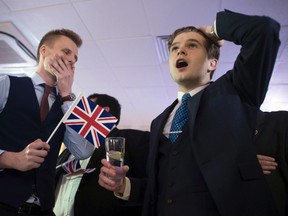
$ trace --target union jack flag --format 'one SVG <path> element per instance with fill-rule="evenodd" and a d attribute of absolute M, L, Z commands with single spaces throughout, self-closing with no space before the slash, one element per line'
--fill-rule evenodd
<path fill-rule="evenodd" d="M 63 176 L 68 177 L 74 175 L 82 174 L 86 173 L 90 173 L 94 171 L 97 168 L 82 169 L 79 160 L 75 158 L 73 158 L 73 159 L 66 162 L 61 165 L 62 168 Z"/>
<path fill-rule="evenodd" d="M 66 116 L 63 120 L 63 123 L 69 126 L 77 132 L 83 137 L 85 138 L 97 148 L 99 148 L 101 144 L 104 140 L 111 130 L 115 125 L 118 119 L 110 114 L 110 113 L 106 111 L 100 106 L 83 96 L 80 96 L 76 101 L 65 115 Z"/>

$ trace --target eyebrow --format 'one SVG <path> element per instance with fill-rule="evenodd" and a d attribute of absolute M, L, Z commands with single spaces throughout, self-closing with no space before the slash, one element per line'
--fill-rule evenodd
<path fill-rule="evenodd" d="M 194 42 L 201 45 L 203 44 L 199 42 L 201 41 L 194 39 L 189 39 L 185 41 L 185 43 L 188 42 Z M 180 42 L 175 42 L 171 44 L 171 48 L 172 47 L 176 45 L 180 44 Z"/>

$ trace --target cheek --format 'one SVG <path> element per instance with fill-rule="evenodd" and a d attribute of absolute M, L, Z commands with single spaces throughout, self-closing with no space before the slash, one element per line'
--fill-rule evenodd
<path fill-rule="evenodd" d="M 51 74 L 54 75 L 54 74 L 51 69 L 49 62 L 49 60 L 48 62 L 45 58 L 44 63 L 44 67 L 45 71 L 46 71 Z"/>
<path fill-rule="evenodd" d="M 170 64 L 169 62 L 169 72 L 171 77 L 173 78 L 174 75 L 175 77 L 175 67 L 171 64 L 173 63 Z"/>
<path fill-rule="evenodd" d="M 171 56 L 169 59 L 169 63 L 168 61 L 169 65 L 170 70 L 171 69 L 175 67 L 174 64 L 175 66 L 174 62 L 176 61 L 172 60 Z"/>
<path fill-rule="evenodd" d="M 48 63 L 47 59 L 45 59 L 44 62 L 44 68 L 46 71 L 50 71 L 49 61 Z"/>

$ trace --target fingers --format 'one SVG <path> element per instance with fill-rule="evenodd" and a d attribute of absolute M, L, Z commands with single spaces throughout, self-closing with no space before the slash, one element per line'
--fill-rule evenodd
<path fill-rule="evenodd" d="M 74 67 L 74 63 L 69 62 L 68 60 L 63 57 L 56 55 L 49 63 L 51 70 L 51 72 L 55 75 L 59 92 L 61 96 L 65 96 L 70 94 L 72 89 L 72 85 L 74 80 L 74 72 L 75 68 Z"/>
<path fill-rule="evenodd" d="M 116 181 L 114 180 L 111 179 L 113 178 L 109 178 L 108 175 L 105 175 L 105 170 L 103 173 L 102 166 L 101 171 L 102 172 L 100 172 L 98 181 L 99 185 L 107 189 L 108 190 L 112 191 L 116 190 Z"/>
<path fill-rule="evenodd" d="M 111 174 L 110 174 L 111 172 L 107 168 L 103 166 L 101 169 L 99 176 L 98 182 L 100 186 L 101 186 L 107 189 L 107 190 L 114 191 L 116 190 L 118 185 L 115 179 L 112 178 L 112 176 L 115 176 L 115 172 Z"/>
<path fill-rule="evenodd" d="M 129 171 L 129 167 L 126 165 L 122 167 L 123 170 L 125 174 Z"/>
<path fill-rule="evenodd" d="M 107 182 L 113 183 L 110 180 L 116 177 L 117 174 L 116 171 L 115 167 L 110 164 L 106 159 L 102 159 L 101 162 L 103 165 L 100 170 L 101 171 L 100 173 L 103 177 L 103 179 L 105 182 L 108 177 L 109 181 Z"/>
<path fill-rule="evenodd" d="M 224 40 L 220 39 L 216 34 L 213 29 L 211 25 L 203 25 L 205 26 L 201 26 L 197 28 L 202 31 L 204 33 L 216 43 L 218 43 L 216 44 L 220 47 L 224 45 Z"/>
<path fill-rule="evenodd" d="M 50 62 L 50 67 L 55 75 L 57 76 L 58 74 L 58 76 L 64 73 L 64 72 L 71 71 L 73 71 L 70 69 L 72 69 L 71 65 L 68 60 L 64 59 L 61 57 L 57 55 L 56 55 L 54 59 Z"/>
<path fill-rule="evenodd" d="M 111 168 L 112 166 L 106 159 L 102 159 L 101 161 L 102 165 L 108 168 Z"/>
<path fill-rule="evenodd" d="M 21 171 L 27 171 L 36 168 L 40 167 L 41 165 L 45 160 L 45 159 L 49 152 L 50 148 L 49 144 L 39 139 L 38 139 L 26 146 L 22 151 L 18 152 L 11 152 L 7 151 L 3 153 L 2 153 L 1 157 L 5 163 L 3 163 L 3 168 L 14 169 Z"/>
<path fill-rule="evenodd" d="M 222 47 L 224 44 L 224 40 L 222 39 L 223 40 L 218 40 L 217 43 L 219 47 Z"/>
<path fill-rule="evenodd" d="M 272 171 L 276 170 L 278 165 L 274 158 L 272 157 L 267 156 L 263 155 L 257 155 L 257 158 L 260 164 L 264 174 L 271 174 Z"/>
<path fill-rule="evenodd" d="M 275 159 L 274 158 L 269 156 L 261 155 L 258 154 L 257 157 L 259 159 L 269 161 L 273 161 L 274 163 Z"/>
<path fill-rule="evenodd" d="M 261 166 L 272 166 L 276 167 L 278 165 L 274 158 L 272 157 L 267 156 L 263 155 L 257 155 L 258 160 Z"/>
<path fill-rule="evenodd" d="M 101 162 L 104 165 L 101 168 L 101 172 L 104 176 L 108 177 L 107 176 L 111 179 L 117 179 L 125 177 L 127 172 L 129 171 L 129 167 L 126 165 L 125 165 L 121 167 L 112 166 L 106 159 L 102 159 Z"/>
<path fill-rule="evenodd" d="M 48 143 L 44 142 L 40 139 L 38 139 L 36 140 L 28 145 L 29 146 L 25 147 L 31 150 L 33 149 L 38 150 L 42 150 L 49 151 L 50 149 L 50 145 Z"/>
<path fill-rule="evenodd" d="M 125 186 L 123 183 L 125 183 L 125 178 L 127 171 L 128 173 L 129 168 L 128 166 L 118 167 L 112 166 L 106 159 L 102 159 L 101 162 L 103 165 L 100 170 L 99 178 L 98 181 L 99 185 L 107 189 L 108 190 L 116 192 L 123 191 Z"/>
<path fill-rule="evenodd" d="M 48 143 L 44 142 L 39 139 L 37 139 L 37 140 L 31 143 L 21 152 L 19 160 L 21 164 L 20 163 L 20 168 L 22 171 L 26 171 L 31 169 L 40 167 L 40 166 L 44 161 L 46 156 L 47 156 L 50 149 L 50 147 Z"/>

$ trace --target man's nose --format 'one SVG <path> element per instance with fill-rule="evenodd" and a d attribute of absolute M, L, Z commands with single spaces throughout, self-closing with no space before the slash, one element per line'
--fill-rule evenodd
<path fill-rule="evenodd" d="M 187 54 L 185 50 L 183 48 L 179 48 L 177 55 L 186 55 Z"/>
<path fill-rule="evenodd" d="M 71 64 L 75 64 L 77 60 L 75 57 L 72 56 L 68 58 L 69 63 Z"/>

